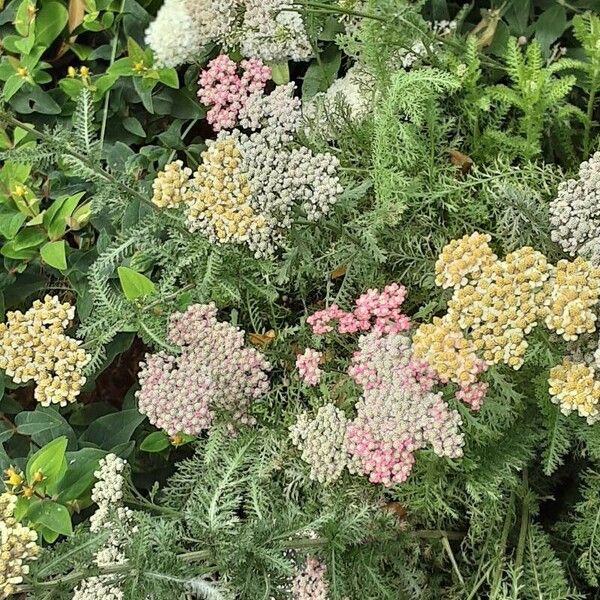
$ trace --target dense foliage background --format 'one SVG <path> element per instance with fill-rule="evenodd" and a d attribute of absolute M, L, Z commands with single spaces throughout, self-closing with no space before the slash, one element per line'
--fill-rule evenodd
<path fill-rule="evenodd" d="M 330 212 L 314 221 L 301 211 L 272 256 L 257 256 L 244 245 L 222 244 L 189 229 L 182 210 L 162 210 L 153 201 L 153 181 L 175 159 L 196 171 L 217 135 L 198 96 L 200 75 L 223 50 L 218 43 L 204 45 L 193 61 L 173 67 L 159 64 L 144 35 L 163 3 L 155 0 L 0 0 L 0 240 L 0 307 L 7 323 L 48 294 L 76 308 L 62 329 L 85 349 L 84 384 L 74 403 L 42 406 L 33 387 L 0 370 L 0 469 L 6 472 L 6 488 L 20 496 L 14 518 L 38 532 L 42 553 L 11 592 L 45 600 L 71 598 L 82 580 L 100 575 L 120 589 L 113 598 L 291 598 L 293 580 L 315 558 L 325 567 L 326 592 L 293 591 L 297 599 L 465 598 L 534 599 L 600 598 L 600 424 L 560 410 L 549 394 L 548 373 L 567 356 L 592 355 L 598 346 L 597 332 L 569 341 L 540 328 L 533 331 L 521 370 L 498 364 L 486 372 L 487 395 L 478 413 L 443 393 L 462 420 L 464 456 L 451 458 L 420 449 L 408 480 L 388 488 L 347 472 L 332 484 L 316 481 L 288 434 L 301 413 L 332 403 L 350 418 L 362 392 L 347 373 L 359 336 L 318 337 L 305 320 L 316 311 L 335 304 L 349 311 L 361 293 L 397 282 L 408 289 L 402 309 L 417 326 L 445 313 L 452 291 L 436 285 L 436 260 L 450 241 L 477 231 L 487 234 L 498 258 L 530 245 L 555 263 L 568 257 L 553 230 L 549 209 L 560 188 L 600 147 L 600 8 L 596 0 L 507 0 L 503 3 L 383 0 L 299 1 L 290 4 L 302 17 L 311 50 L 307 60 L 272 60 L 268 91 L 294 81 L 306 120 L 293 141 L 294 147 L 334 156 L 342 189 Z M 250 407 L 251 426 L 231 427 L 231 410 L 218 411 L 210 430 L 195 435 L 158 429 L 139 411 L 140 363 L 148 353 L 181 351 L 168 334 L 169 317 L 193 305 L 213 302 L 220 320 L 242 328 L 246 344 L 270 362 L 269 389 Z M 90 532 L 90 517 L 101 503 L 92 493 L 100 463 L 109 453 L 125 459 L 122 499 L 133 512 L 118 522 L 130 539 L 116 568 L 93 559 L 106 540 L 106 528 Z M 299 376 L 295 358 L 308 347 L 322 351 L 323 379 L 312 387 Z M 326 91 L 359 65 L 364 75 L 351 91 L 332 100 Z M 228 53 L 238 64 L 244 56 L 236 46 Z M 5 347 L 15 333 L 2 331 Z"/>

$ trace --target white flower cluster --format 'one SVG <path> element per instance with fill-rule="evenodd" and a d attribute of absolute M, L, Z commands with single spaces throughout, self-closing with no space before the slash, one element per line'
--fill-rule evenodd
<path fill-rule="evenodd" d="M 578 255 L 589 260 L 596 266 L 600 266 L 600 152 L 596 152 L 588 161 L 584 161 L 580 166 L 578 179 L 571 179 L 562 183 L 559 187 L 557 198 L 550 205 L 550 213 L 552 229 L 552 239 L 560 244 L 564 251 L 574 256 Z"/>
<path fill-rule="evenodd" d="M 292 443 L 302 451 L 302 459 L 311 466 L 310 478 L 321 483 L 331 483 L 339 478 L 348 461 L 346 446 L 346 434 L 347 420 L 345 414 L 332 404 L 326 404 L 319 409 L 315 418 L 311 420 L 307 413 L 302 413 L 295 424 L 290 429 L 290 436 Z"/>
<path fill-rule="evenodd" d="M 132 524 L 132 511 L 123 505 L 123 490 L 125 482 L 123 475 L 127 462 L 114 454 L 109 454 L 99 461 L 99 468 L 94 474 L 97 480 L 92 490 L 91 498 L 97 505 L 97 509 L 90 519 L 90 530 L 96 533 L 106 529 L 110 529 L 110 536 L 95 555 L 94 562 L 100 567 L 111 566 L 123 564 L 126 560 L 124 549 L 127 543 L 129 533 L 135 530 Z M 112 575 L 100 575 L 83 580 L 74 592 L 73 600 L 124 600 L 124 595 L 118 584 L 118 580 Z"/>
<path fill-rule="evenodd" d="M 363 66 L 357 64 L 351 67 L 343 78 L 336 79 L 327 91 L 318 93 L 303 105 L 303 113 L 307 126 L 307 133 L 323 136 L 327 139 L 333 139 L 334 135 L 332 130 L 340 127 L 349 121 L 353 123 L 359 123 L 369 114 L 372 105 L 373 87 L 374 78 Z"/>
<path fill-rule="evenodd" d="M 74 590 L 74 594 L 71 600 L 124 600 L 124 594 L 120 587 L 114 585 L 105 577 L 91 577 L 81 582 L 78 587 Z"/>
<path fill-rule="evenodd" d="M 300 14 L 289 9 L 289 4 L 284 0 L 166 0 L 155 18 L 146 31 L 145 42 L 154 52 L 156 64 L 162 67 L 174 67 L 193 61 L 202 48 L 210 43 L 218 43 L 226 49 L 239 46 L 246 57 L 273 61 L 288 60 L 305 60 L 311 55 L 311 48 Z"/>
<path fill-rule="evenodd" d="M 288 0 L 245 0 L 244 4 L 246 8 L 241 28 L 242 32 L 241 47 L 243 54 L 248 57 L 257 57 L 267 61 L 278 61 L 290 59 L 297 61 L 306 60 L 311 54 L 311 46 L 305 30 L 301 15 L 297 12 L 290 10 L 290 4 Z"/>

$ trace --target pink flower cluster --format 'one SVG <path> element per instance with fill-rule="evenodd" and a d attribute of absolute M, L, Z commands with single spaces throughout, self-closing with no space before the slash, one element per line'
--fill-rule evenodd
<path fill-rule="evenodd" d="M 394 333 L 383 337 L 375 331 L 360 337 L 358 351 L 354 354 L 349 373 L 357 383 L 363 386 L 365 392 L 355 406 L 357 416 L 347 426 L 346 447 L 350 456 L 349 467 L 351 471 L 368 475 L 371 482 L 389 486 L 405 481 L 411 472 L 415 459 L 414 452 L 429 443 L 437 455 L 455 458 L 462 455 L 463 437 L 460 431 L 461 420 L 459 414 L 445 403 L 441 394 L 431 392 L 436 380 L 432 371 L 424 362 L 413 360 L 409 337 Z"/>
<path fill-rule="evenodd" d="M 469 406 L 473 410 L 478 411 L 481 407 L 481 403 L 487 392 L 488 388 L 488 384 L 484 382 L 475 382 L 477 383 L 465 384 L 460 386 L 455 395 L 456 399 L 461 401 Z"/>
<path fill-rule="evenodd" d="M 406 289 L 402 286 L 394 283 L 387 286 L 381 291 L 370 289 L 356 300 L 354 309 L 350 312 L 343 311 L 335 304 L 310 316 L 307 321 L 316 335 L 323 335 L 334 330 L 333 321 L 337 321 L 337 331 L 342 334 L 350 334 L 360 332 L 374 331 L 380 334 L 386 334 L 397 333 L 408 330 L 410 326 L 410 319 L 399 310 L 406 296 Z"/>
<path fill-rule="evenodd" d="M 257 349 L 244 347 L 244 332 L 228 323 L 217 321 L 217 309 L 213 304 L 205 305 L 196 304 L 189 307 L 185 312 L 174 314 L 171 318 L 169 330 L 169 340 L 181 347 L 181 354 L 175 357 L 162 352 L 146 355 L 139 374 L 141 389 L 136 393 L 140 412 L 148 416 L 150 422 L 170 435 L 181 433 L 197 435 L 211 426 L 216 411 L 226 412 L 232 425 L 254 424 L 254 420 L 249 413 L 251 403 L 265 394 L 269 389 L 268 372 L 272 366 Z"/>
<path fill-rule="evenodd" d="M 307 348 L 303 354 L 299 354 L 296 358 L 296 366 L 299 372 L 300 377 L 308 386 L 315 386 L 319 384 L 323 372 L 319 367 L 319 363 L 322 357 L 322 353 L 316 350 L 309 348 Z"/>
<path fill-rule="evenodd" d="M 306 561 L 303 570 L 298 573 L 294 579 L 292 585 L 292 596 L 293 600 L 328 600 L 329 585 L 325 578 L 326 572 L 326 565 L 314 557 L 309 557 Z"/>
<path fill-rule="evenodd" d="M 207 120 L 213 127 L 215 131 L 234 128 L 240 111 L 245 105 L 250 95 L 262 91 L 271 76 L 271 69 L 256 58 L 242 60 L 240 66 L 243 71 L 241 78 L 238 74 L 238 66 L 227 54 L 222 54 L 211 61 L 206 69 L 202 71 L 199 80 L 198 96 L 202 103 L 212 107 L 207 114 Z"/>

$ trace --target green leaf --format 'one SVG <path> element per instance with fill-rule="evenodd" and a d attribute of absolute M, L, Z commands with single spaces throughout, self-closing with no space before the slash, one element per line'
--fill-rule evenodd
<path fill-rule="evenodd" d="M 0 444 L 5 442 L 12 438 L 14 431 L 12 427 L 7 423 L 3 421 L 0 421 Z"/>
<path fill-rule="evenodd" d="M 160 452 L 164 450 L 170 446 L 170 441 L 169 437 L 165 432 L 161 431 L 157 431 L 149 434 L 142 442 L 140 446 L 140 450 L 151 453 L 156 453 Z"/>
<path fill-rule="evenodd" d="M 131 133 L 140 137 L 145 137 L 146 133 L 138 119 L 134 117 L 125 117 L 122 123 L 124 128 Z"/>
<path fill-rule="evenodd" d="M 535 26 L 536 30 L 535 36 L 539 42 L 545 56 L 549 55 L 551 45 L 558 40 L 567 28 L 567 20 L 566 9 L 562 5 L 557 4 L 544 11 L 540 16 Z"/>
<path fill-rule="evenodd" d="M 40 253 L 41 257 L 45 263 L 46 263 L 50 266 L 62 271 L 67 269 L 66 252 L 66 244 L 64 240 L 59 240 L 61 241 L 49 242 L 40 248 Z"/>
<path fill-rule="evenodd" d="M 176 70 L 172 68 L 167 69 L 160 69 L 158 72 L 160 82 L 171 88 L 178 89 L 179 85 L 178 75 Z"/>
<path fill-rule="evenodd" d="M 60 414 L 57 410 L 51 407 L 43 407 L 39 406 L 33 411 L 23 411 L 16 415 L 15 420 L 17 427 L 17 432 L 22 435 L 30 436 L 35 443 L 42 446 L 46 444 L 59 436 L 67 436 L 70 446 L 76 446 L 76 439 L 73 431 L 69 424 Z"/>
<path fill-rule="evenodd" d="M 25 221 L 26 217 L 21 212 L 12 210 L 7 206 L 2 206 L 0 209 L 0 233 L 5 239 L 10 240 L 15 236 Z"/>
<path fill-rule="evenodd" d="M 47 210 L 44 216 L 44 224 L 47 230 L 50 240 L 54 241 L 60 239 L 65 233 L 67 225 L 67 219 L 72 215 L 81 199 L 85 195 L 85 191 L 69 196 L 62 196 L 56 199 Z"/>
<path fill-rule="evenodd" d="M 6 101 L 13 97 L 16 92 L 26 83 L 26 79 L 16 73 L 10 76 L 3 87 L 2 96 Z"/>
<path fill-rule="evenodd" d="M 68 21 L 68 11 L 61 3 L 57 2 L 44 3 L 37 15 L 35 37 L 36 43 L 44 46 L 49 47 L 52 43 L 64 29 Z"/>
<path fill-rule="evenodd" d="M 92 444 L 106 450 L 111 450 L 117 445 L 125 443 L 129 441 L 137 426 L 146 418 L 135 409 L 130 409 L 116 413 L 103 416 L 94 421 L 82 435 L 80 441 L 86 444 Z"/>
<path fill-rule="evenodd" d="M 272 74 L 271 79 L 278 85 L 284 85 L 288 83 L 290 79 L 289 65 L 287 61 L 268 63 L 269 67 L 271 68 Z"/>
<path fill-rule="evenodd" d="M 138 77 L 133 78 L 134 87 L 140 98 L 144 107 L 149 114 L 154 114 L 152 91 L 157 83 L 155 80 L 149 80 Z"/>
<path fill-rule="evenodd" d="M 144 51 L 134 39 L 128 36 L 127 45 L 128 54 L 134 63 L 145 61 L 144 60 Z"/>
<path fill-rule="evenodd" d="M 309 67 L 305 75 L 302 87 L 302 95 L 303 99 L 309 99 L 319 92 L 326 91 L 335 80 L 341 64 L 341 52 L 334 44 L 330 44 L 320 56 L 321 61 L 312 63 Z"/>
<path fill-rule="evenodd" d="M 106 456 L 106 451 L 94 448 L 84 448 L 80 450 L 66 454 L 67 464 L 67 471 L 60 483 L 57 489 L 58 494 L 57 498 L 58 502 L 63 503 L 79 499 L 89 491 L 95 482 L 94 472 L 98 469 L 100 459 Z"/>
<path fill-rule="evenodd" d="M 127 299 L 132 300 L 152 294 L 155 290 L 155 285 L 149 278 L 127 267 L 118 267 L 117 271 L 123 292 Z"/>
<path fill-rule="evenodd" d="M 9 258 L 20 260 L 28 260 L 34 258 L 37 254 L 37 250 L 41 244 L 45 242 L 47 238 L 46 233 L 39 228 L 27 228 L 20 231 L 14 238 L 4 245 L 0 251 L 1 254 Z"/>
<path fill-rule="evenodd" d="M 73 531 L 70 513 L 65 506 L 50 500 L 43 500 L 43 501 L 33 504 L 27 512 L 26 518 L 37 525 L 41 525 L 56 533 L 68 536 L 72 535 Z"/>
<path fill-rule="evenodd" d="M 67 469 L 67 465 L 65 455 L 68 441 L 66 436 L 61 436 L 46 445 L 37 452 L 28 460 L 25 473 L 28 482 L 32 484 L 34 475 L 40 470 L 44 476 L 43 487 L 54 486 L 61 480 Z"/>
<path fill-rule="evenodd" d="M 14 24 L 16 30 L 20 36 L 28 36 L 31 22 L 29 16 L 29 6 L 35 8 L 36 4 L 35 0 L 22 0 L 16 13 Z"/>

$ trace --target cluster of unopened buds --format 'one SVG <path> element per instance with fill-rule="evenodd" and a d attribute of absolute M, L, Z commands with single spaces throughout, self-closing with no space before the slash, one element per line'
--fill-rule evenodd
<path fill-rule="evenodd" d="M 34 396 L 42 406 L 57 404 L 63 406 L 75 401 L 85 381 L 82 371 L 91 358 L 81 347 L 82 343 L 66 335 L 65 331 L 74 317 L 75 309 L 68 303 L 60 303 L 58 297 L 47 295 L 43 301 L 35 300 L 30 309 L 23 313 L 19 311 L 8 311 L 6 315 L 7 322 L 0 324 L 0 366 L 15 383 L 26 383 L 33 380 L 36 384 Z"/>
<path fill-rule="evenodd" d="M 447 314 L 419 327 L 414 336 L 415 355 L 428 361 L 443 381 L 453 381 L 461 386 L 474 384 L 479 373 L 493 365 L 503 363 L 515 369 L 522 367 L 528 344 L 526 337 L 539 323 L 569 342 L 575 342 L 581 335 L 596 332 L 596 310 L 600 300 L 600 269 L 579 256 L 572 261 L 561 260 L 555 265 L 550 264 L 544 255 L 529 247 L 519 248 L 500 261 L 489 246 L 490 236 L 475 233 L 449 243 L 444 249 L 436 264 L 436 283 L 445 288 L 454 288 L 453 297 L 449 300 Z M 568 361 L 552 370 L 550 378 L 551 399 L 567 414 L 574 411 L 592 422 L 597 418 L 598 393 L 600 382 L 595 382 L 593 368 Z M 469 403 L 480 403 L 481 389 L 477 387 L 461 391 L 456 396 Z"/>
<path fill-rule="evenodd" d="M 17 586 L 23 582 L 23 577 L 29 573 L 29 562 L 37 559 L 41 549 L 37 542 L 38 537 L 35 531 L 17 522 L 14 515 L 18 500 L 16 495 L 8 491 L 0 495 L 0 598 L 7 598 L 17 592 Z"/>
<path fill-rule="evenodd" d="M 7 488 L 11 490 L 11 493 L 17 496 L 21 496 L 27 499 L 31 498 L 35 495 L 41 498 L 45 496 L 40 494 L 39 490 L 36 490 L 45 479 L 44 473 L 40 470 L 33 474 L 29 481 L 26 480 L 24 474 L 14 467 L 9 467 L 5 472 L 6 478 L 4 482 Z"/>
<path fill-rule="evenodd" d="M 226 54 L 222 54 L 210 62 L 205 70 L 200 73 L 198 96 L 202 103 L 211 107 L 207 114 L 207 122 L 212 125 L 214 130 L 231 129 L 236 126 L 239 113 L 246 103 L 250 95 L 262 92 L 271 76 L 271 69 L 259 59 L 252 59 L 242 60 L 239 66 Z M 243 72 L 241 76 L 237 74 L 240 68 Z"/>
<path fill-rule="evenodd" d="M 397 333 L 408 330 L 410 326 L 410 319 L 401 312 L 400 308 L 406 296 L 406 289 L 402 286 L 394 283 L 385 287 L 382 291 L 370 289 L 356 300 L 354 309 L 348 313 L 335 304 L 308 317 L 307 322 L 315 334 L 322 335 L 331 332 L 335 329 L 341 334 L 347 334 L 370 331 L 372 330 L 382 334 Z"/>

